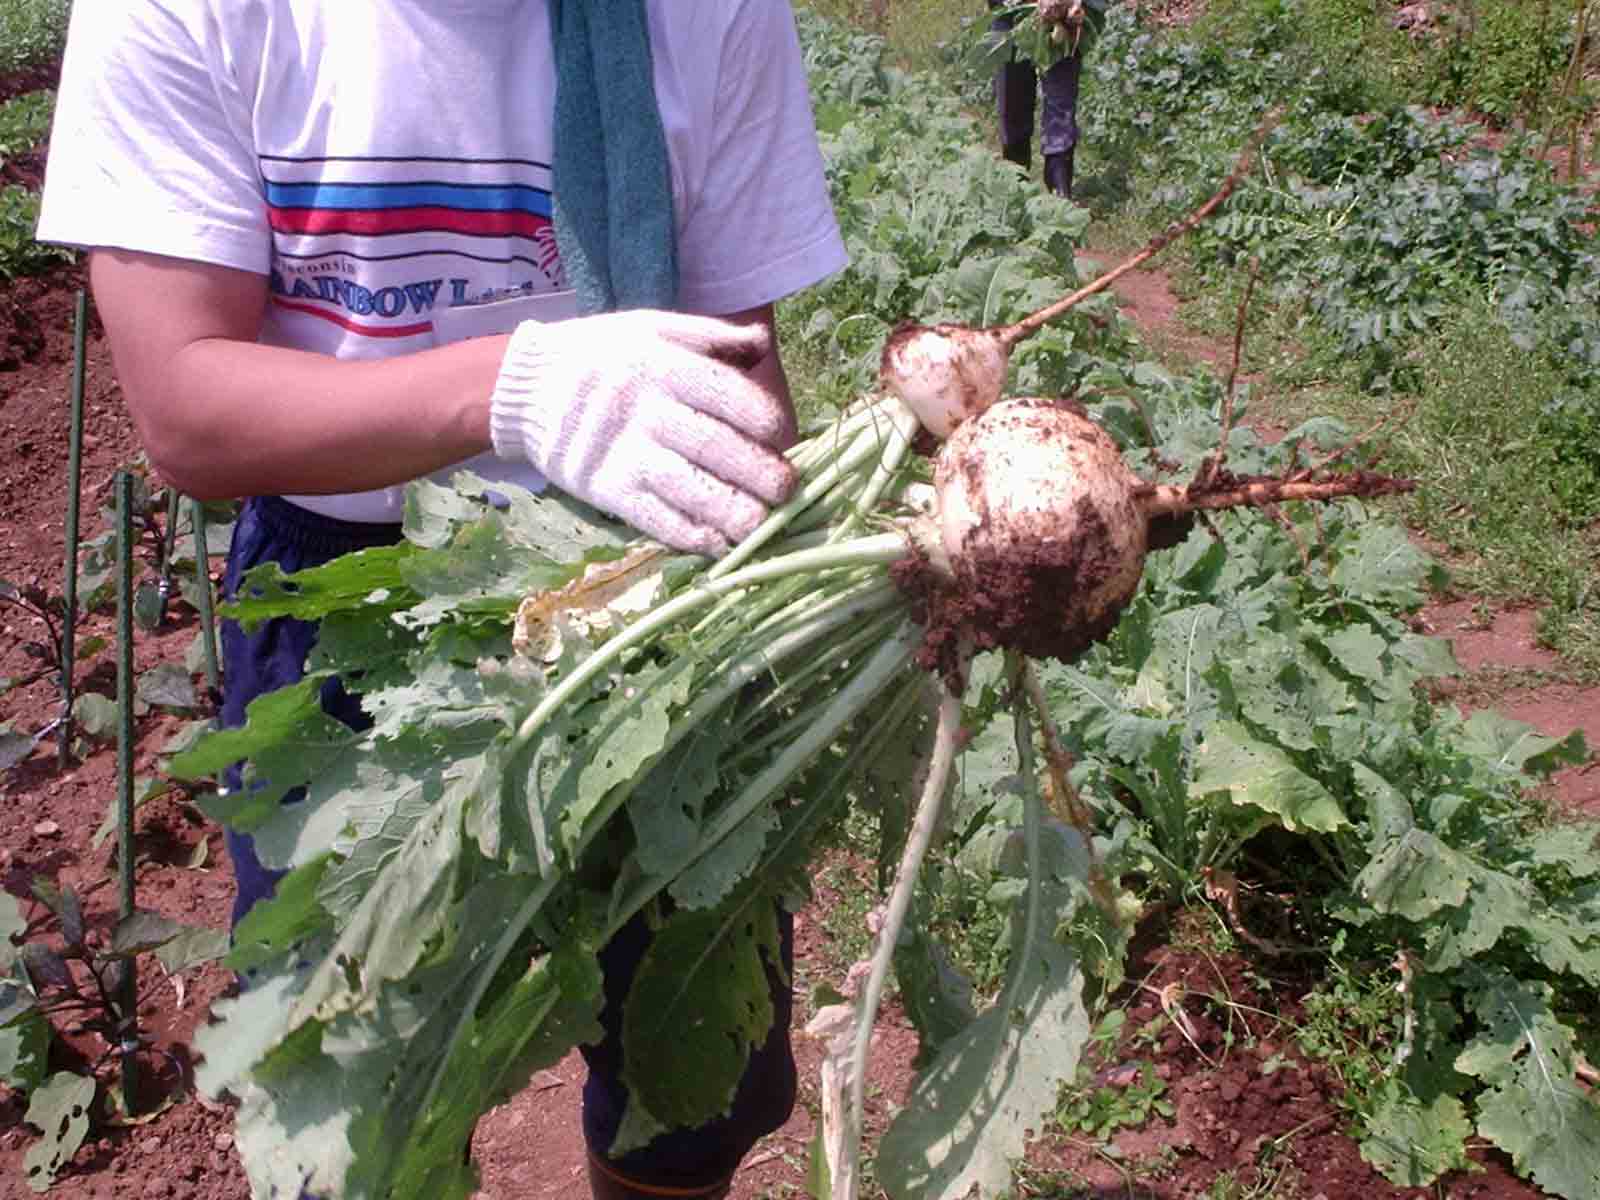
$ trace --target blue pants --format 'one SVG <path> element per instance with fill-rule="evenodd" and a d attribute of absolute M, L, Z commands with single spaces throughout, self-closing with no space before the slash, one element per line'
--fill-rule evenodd
<path fill-rule="evenodd" d="M 1029 145 L 1033 137 L 1037 98 L 1042 92 L 1043 102 L 1040 123 L 1041 153 L 1047 156 L 1066 153 L 1074 148 L 1080 138 L 1076 118 L 1082 60 L 1080 53 L 1061 59 L 1046 70 L 1041 78 L 1032 63 L 1013 55 L 999 67 L 993 84 L 1002 146 Z M 1012 20 L 998 15 L 990 25 L 997 31 L 1009 28 Z M 990 0 L 990 8 L 998 7 L 997 0 Z"/>
<path fill-rule="evenodd" d="M 697 1130 L 675 1131 L 608 1165 L 620 1174 L 650 1186 L 697 1189 L 725 1181 L 758 1139 L 785 1123 L 796 1097 L 796 1073 L 790 1041 L 793 916 L 779 907 L 782 964 L 766 964 L 776 1020 L 767 1041 L 753 1054 L 729 1115 Z M 344 522 L 321 516 L 276 497 L 258 497 L 245 502 L 234 533 L 224 583 L 226 598 L 235 598 L 246 570 L 274 560 L 287 572 L 315 566 L 346 553 L 399 541 L 400 526 Z M 581 1048 L 590 1070 L 584 1089 L 583 1128 L 592 1153 L 600 1154 L 619 1128 L 627 1100 L 622 1074 L 621 1008 L 651 936 L 644 919 L 636 918 L 600 952 L 605 998 L 601 1019 L 606 1035 L 598 1044 Z M 316 637 L 315 624 L 278 618 L 247 634 L 236 622 L 223 622 L 221 635 L 224 671 L 222 723 L 230 727 L 243 725 L 247 705 L 255 697 L 299 680 Z M 234 924 L 256 903 L 270 896 L 282 873 L 262 867 L 249 836 L 227 831 L 226 838 L 237 882 Z M 324 710 L 355 729 L 371 724 L 356 698 L 332 680 L 321 690 Z M 230 788 L 240 787 L 240 768 L 234 767 L 225 780 Z M 301 796 L 291 792 L 284 802 L 296 802 Z"/>

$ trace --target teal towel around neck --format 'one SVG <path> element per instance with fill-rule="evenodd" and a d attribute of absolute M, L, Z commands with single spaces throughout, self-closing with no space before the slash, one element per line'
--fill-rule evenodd
<path fill-rule="evenodd" d="M 666 141 L 655 98 L 646 0 L 548 0 L 555 47 L 557 82 L 554 119 L 553 189 L 557 243 L 569 283 L 575 288 L 580 313 L 629 308 L 671 308 L 676 300 L 678 283 L 672 189 Z"/>

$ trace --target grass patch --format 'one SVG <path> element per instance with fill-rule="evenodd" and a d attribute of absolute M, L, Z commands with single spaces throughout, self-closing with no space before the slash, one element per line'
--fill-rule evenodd
<path fill-rule="evenodd" d="M 973 4 L 946 0 L 813 0 L 805 5 L 831 22 L 873 32 L 885 37 L 897 59 L 907 67 L 920 70 L 937 68 L 948 64 L 974 37 L 977 24 L 987 25 L 988 13 Z"/>
<path fill-rule="evenodd" d="M 1383 450 L 1384 468 L 1419 480 L 1418 492 L 1396 503 L 1406 522 L 1441 551 L 1458 589 L 1504 602 L 1527 602 L 1543 608 L 1541 634 L 1558 653 L 1589 675 L 1600 673 L 1600 603 L 1596 566 L 1600 545 L 1600 440 L 1576 434 L 1564 414 L 1571 395 L 1561 374 L 1540 356 L 1522 353 L 1483 305 L 1465 305 L 1454 311 L 1435 335 L 1409 353 L 1417 384 L 1412 396 L 1370 393 L 1336 367 L 1337 351 L 1327 346 L 1300 362 L 1283 366 L 1270 386 L 1273 412 L 1291 423 L 1315 415 L 1333 415 L 1360 429 L 1398 414 Z"/>

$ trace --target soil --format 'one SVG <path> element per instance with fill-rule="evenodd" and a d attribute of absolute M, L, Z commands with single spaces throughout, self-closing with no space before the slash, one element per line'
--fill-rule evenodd
<path fill-rule="evenodd" d="M 1125 1057 L 1154 1056 L 1176 1113 L 1116 1137 L 1116 1160 L 1060 1134 L 1038 1139 L 1030 1153 L 1021 1195 L 1067 1195 L 1027 1184 L 1045 1172 L 1068 1171 L 1083 1184 L 1078 1196 L 1198 1197 L 1230 1170 L 1242 1188 L 1266 1182 L 1264 1169 L 1284 1173 L 1279 1196 L 1329 1200 L 1447 1195 L 1454 1200 L 1534 1200 L 1541 1195 L 1486 1154 L 1483 1173 L 1451 1177 L 1439 1193 L 1393 1189 L 1362 1162 L 1335 1106 L 1339 1083 L 1284 1042 L 1275 1023 L 1217 1000 L 1250 998 L 1261 968 L 1241 958 L 1175 949 L 1154 924 L 1129 974 L 1156 990 L 1134 1004 L 1130 1030 L 1158 1014 L 1162 988 L 1177 984 L 1193 1041 L 1168 1030 L 1154 1051 L 1124 1046 Z M 242 1200 L 249 1192 L 233 1143 L 231 1112 L 192 1093 L 187 1043 L 213 1002 L 233 986 L 226 970 L 211 964 L 172 980 L 148 962 L 140 975 L 144 1114 L 130 1122 L 100 1111 L 93 1133 L 51 1191 L 68 1200 L 153 1196 L 185 1200 Z M 64 268 L 47 277 L 0 283 L 0 493 L 0 579 L 57 593 L 63 566 L 74 294 L 84 283 L 81 269 Z M 46 877 L 82 892 L 92 936 L 104 936 L 115 911 L 115 839 L 94 839 L 116 793 L 118 755 L 109 743 L 92 744 L 60 766 L 53 739 L 46 739 L 25 762 L 0 774 L 0 885 L 26 899 L 32 879 Z M 1427 628 L 1452 640 L 1470 673 L 1455 699 L 1466 706 L 1494 705 L 1554 736 L 1580 727 L 1600 746 L 1600 691 L 1576 685 L 1535 639 L 1535 610 L 1486 608 L 1469 597 L 1443 597 L 1418 617 Z M 581 1067 L 574 1055 L 482 1121 L 475 1143 L 484 1197 L 574 1198 L 585 1194 L 578 1113 Z M 142 804 L 136 816 L 136 883 L 139 905 L 213 930 L 226 928 L 233 883 L 219 833 L 180 792 Z M 102 531 L 115 471 L 142 460 L 100 329 L 91 326 L 87 347 L 81 492 L 86 538 Z M 803 1092 L 790 1122 L 755 1148 L 735 1184 L 732 1200 L 801 1197 L 817 1099 L 819 1049 L 803 1034 L 797 1038 Z M 892 1003 L 874 1035 L 869 1131 L 880 1129 L 908 1090 L 917 1037 Z M 1158 270 L 1127 275 L 1118 289 L 1125 312 L 1152 335 L 1179 339 L 1198 361 L 1222 362 L 1227 354 L 1181 329 L 1170 287 Z M 842 976 L 824 919 L 835 899 L 820 883 L 816 902 L 797 918 L 797 990 L 802 1014 L 812 985 Z M 0 1086 L 0 1200 L 28 1197 L 21 1161 L 37 1134 L 24 1123 L 24 1101 Z M 0 606 L 0 678 L 28 676 L 39 669 L 44 623 L 16 607 Z M 30 734 L 50 726 L 61 706 L 51 677 L 0 692 L 0 724 Z M 178 603 L 162 627 L 135 640 L 135 671 L 184 659 L 197 633 L 195 613 Z M 154 773 L 163 746 L 191 719 L 211 715 L 205 702 L 192 713 L 146 712 L 137 718 L 133 756 L 136 775 Z M 67 1025 L 53 1052 L 53 1069 L 81 1069 L 103 1058 L 107 1044 L 90 1028 Z M 1600 816 L 1600 769 L 1565 771 L 1552 785 L 1558 803 Z M 76 688 L 115 696 L 115 672 L 108 651 L 80 664 Z M 79 636 L 113 637 L 113 613 L 104 608 L 85 615 Z M 1274 1001 L 1289 1014 L 1308 980 L 1274 980 Z M 49 83 L 0 79 L 0 98 Z M 1136 1161 L 1162 1164 L 1131 1182 Z"/>

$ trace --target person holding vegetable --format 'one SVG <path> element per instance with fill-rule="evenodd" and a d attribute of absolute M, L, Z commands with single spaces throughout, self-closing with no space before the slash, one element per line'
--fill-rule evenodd
<path fill-rule="evenodd" d="M 987 0 L 994 15 L 990 28 L 1003 44 L 1005 56 L 996 70 L 994 89 L 1003 157 L 1027 170 L 1031 168 L 1037 102 L 1042 94 L 1039 127 L 1045 186 L 1053 193 L 1071 199 L 1074 181 L 1075 149 L 1080 137 L 1076 117 L 1083 53 L 1102 19 L 1106 0 L 1040 0 L 1036 3 L 1018 3 L 1014 0 Z"/>
<path fill-rule="evenodd" d="M 774 303 L 843 267 L 846 257 L 829 203 L 792 13 L 784 0 L 622 0 L 602 5 L 586 0 L 300 0 L 126 0 L 74 8 L 57 107 L 38 238 L 89 250 L 89 277 L 129 409 L 152 464 L 170 484 L 200 499 L 243 499 L 224 582 L 232 596 L 251 567 L 273 561 L 289 572 L 400 539 L 406 483 L 469 468 L 486 481 L 557 487 L 677 549 L 715 557 L 753 530 L 794 485 L 784 451 L 796 424 L 774 330 Z M 668 1133 L 615 1161 L 605 1155 L 627 1109 L 616 1008 L 650 935 L 641 921 L 604 949 L 607 1039 L 589 1049 L 584 1118 L 595 1197 L 723 1197 L 740 1158 L 788 1117 L 794 1098 L 788 962 L 767 964 L 778 1017 L 726 1117 L 703 1129 Z M 301 677 L 316 627 L 282 620 L 251 630 L 225 626 L 223 721 L 241 725 L 249 700 Z M 239 887 L 234 922 L 271 894 L 279 874 L 262 866 L 248 837 L 228 832 Z M 350 725 L 366 722 L 357 698 L 330 685 L 323 707 Z"/>

